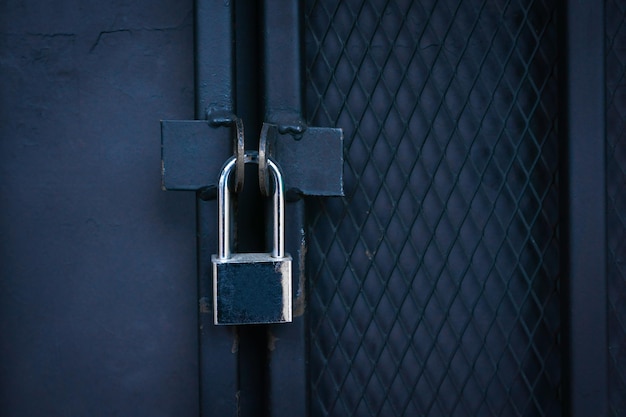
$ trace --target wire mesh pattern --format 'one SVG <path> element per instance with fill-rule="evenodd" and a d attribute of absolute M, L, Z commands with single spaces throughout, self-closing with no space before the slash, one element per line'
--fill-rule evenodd
<path fill-rule="evenodd" d="M 608 307 L 609 356 L 612 363 L 609 369 L 609 402 L 613 416 L 626 417 L 626 3 L 608 0 L 606 4 L 606 42 L 607 152 L 607 188 L 608 258 Z"/>
<path fill-rule="evenodd" d="M 554 1 L 365 1 L 307 0 L 306 7 L 307 116 L 312 125 L 342 127 L 345 135 L 345 199 L 312 200 L 309 244 L 310 380 L 311 416 L 560 416 L 559 290 L 556 107 L 556 38 Z"/>

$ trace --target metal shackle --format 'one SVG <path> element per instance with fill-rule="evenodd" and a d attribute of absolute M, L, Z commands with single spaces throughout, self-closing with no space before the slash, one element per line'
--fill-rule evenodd
<path fill-rule="evenodd" d="M 218 251 L 217 255 L 219 259 L 227 259 L 231 257 L 231 249 L 230 244 L 231 240 L 230 231 L 231 199 L 231 192 L 229 182 L 230 175 L 238 159 L 234 156 L 227 160 L 222 169 L 219 177 L 218 190 Z M 285 204 L 284 193 L 284 184 L 282 174 L 278 166 L 271 158 L 267 158 L 268 167 L 272 174 L 274 182 L 273 205 L 273 246 L 271 254 L 272 258 L 280 258 L 284 257 L 284 208 Z M 257 152 L 246 152 L 244 155 L 244 163 L 259 163 L 259 157 Z"/>

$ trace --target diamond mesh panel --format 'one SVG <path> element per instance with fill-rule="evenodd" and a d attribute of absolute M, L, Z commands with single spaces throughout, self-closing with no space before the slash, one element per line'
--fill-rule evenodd
<path fill-rule="evenodd" d="M 307 113 L 311 125 L 343 127 L 345 136 L 345 198 L 313 201 L 308 262 L 310 282 L 310 374 L 312 416 L 535 416 L 560 415 L 559 290 L 558 286 L 556 88 L 555 68 L 556 44 L 554 1 L 366 1 L 308 0 L 306 4 Z"/>
<path fill-rule="evenodd" d="M 608 247 L 608 306 L 609 355 L 611 360 L 609 371 L 609 400 L 613 416 L 626 417 L 626 80 L 626 4 L 622 1 L 606 1 L 606 37 L 607 129 L 607 197 Z"/>

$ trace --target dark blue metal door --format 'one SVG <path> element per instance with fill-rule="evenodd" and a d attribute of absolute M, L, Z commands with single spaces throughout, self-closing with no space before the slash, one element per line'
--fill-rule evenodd
<path fill-rule="evenodd" d="M 0 1 L 0 416 L 198 416 L 197 318 L 194 196 L 168 194 L 160 190 L 159 120 L 193 117 L 193 5 L 191 1 L 152 1 L 114 2 L 61 0 L 57 1 Z"/>

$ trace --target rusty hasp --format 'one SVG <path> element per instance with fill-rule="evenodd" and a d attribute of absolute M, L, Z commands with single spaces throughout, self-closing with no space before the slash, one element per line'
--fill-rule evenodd
<path fill-rule="evenodd" d="M 283 170 L 287 192 L 314 196 L 343 196 L 343 134 L 341 129 L 335 128 L 308 127 L 301 133 L 281 133 L 280 125 L 264 123 L 261 133 L 260 148 L 264 150 L 266 157 L 272 157 Z M 162 189 L 167 190 L 195 190 L 217 187 L 217 180 L 224 161 L 233 155 L 234 122 L 229 126 L 208 121 L 196 120 L 194 121 L 161 121 L 162 157 Z"/>
<path fill-rule="evenodd" d="M 283 172 L 287 191 L 305 195 L 328 196 L 343 196 L 343 133 L 341 129 L 337 128 L 307 127 L 300 133 L 291 133 L 277 124 L 264 123 L 262 128 L 259 148 L 260 158 L 271 157 L 278 162 Z M 267 176 L 264 172 L 265 166 L 260 161 L 259 168 L 260 187 L 263 194 L 269 194 Z"/>

